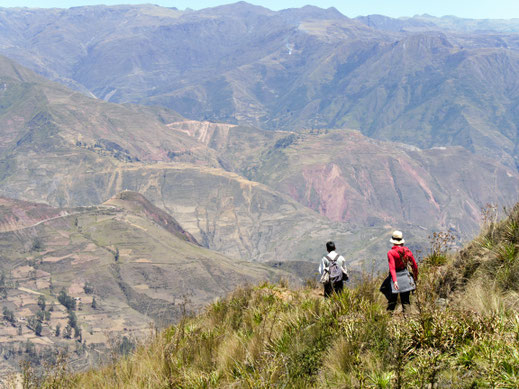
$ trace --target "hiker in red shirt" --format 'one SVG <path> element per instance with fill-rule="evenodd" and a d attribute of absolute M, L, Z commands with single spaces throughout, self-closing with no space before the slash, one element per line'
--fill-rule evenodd
<path fill-rule="evenodd" d="M 416 289 L 415 283 L 418 277 L 418 269 L 417 264 L 411 251 L 408 247 L 404 246 L 405 241 L 401 231 L 394 231 L 390 240 L 393 246 L 388 252 L 387 255 L 390 274 L 382 286 L 381 291 L 385 294 L 388 301 L 387 311 L 394 311 L 397 303 L 398 294 L 400 296 L 401 303 L 404 311 L 410 304 L 410 292 Z M 412 275 L 411 275 L 407 267 L 411 267 Z"/>

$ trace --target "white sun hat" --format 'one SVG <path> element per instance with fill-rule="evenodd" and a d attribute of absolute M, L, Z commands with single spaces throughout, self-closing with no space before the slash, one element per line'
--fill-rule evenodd
<path fill-rule="evenodd" d="M 392 235 L 392 237 L 390 240 L 391 243 L 396 244 L 404 244 L 405 242 L 405 240 L 403 238 L 403 234 L 401 231 L 397 230 L 395 230 Z"/>

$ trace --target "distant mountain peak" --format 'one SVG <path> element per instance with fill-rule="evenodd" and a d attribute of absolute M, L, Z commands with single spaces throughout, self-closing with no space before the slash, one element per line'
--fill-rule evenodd
<path fill-rule="evenodd" d="M 267 15 L 275 14 L 275 12 L 265 7 L 256 5 L 243 1 L 239 1 L 239 2 L 228 4 L 218 6 L 210 8 L 206 8 L 198 11 L 200 13 L 213 13 L 220 14 L 223 12 L 229 15 L 240 15 L 252 13 Z"/>
<path fill-rule="evenodd" d="M 343 14 L 334 7 L 330 7 L 326 9 L 317 6 L 311 5 L 305 5 L 304 7 L 298 8 L 290 8 L 279 11 L 282 14 L 296 15 L 300 18 L 319 19 L 331 19 L 348 20 L 349 18 Z"/>

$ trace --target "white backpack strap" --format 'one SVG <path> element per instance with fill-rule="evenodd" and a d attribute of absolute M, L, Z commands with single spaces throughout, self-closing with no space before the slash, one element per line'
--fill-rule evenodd
<path fill-rule="evenodd" d="M 338 258 L 339 260 L 340 254 L 337 253 L 335 258 L 332 260 L 327 254 L 326 258 L 327 258 L 329 262 L 335 262 L 333 263 L 337 262 Z"/>
<path fill-rule="evenodd" d="M 333 262 L 337 261 L 337 260 L 339 257 L 339 255 L 336 256 L 335 259 L 331 259 L 329 255 L 326 255 L 325 257 L 328 261 L 329 262 Z"/>
<path fill-rule="evenodd" d="M 336 253 L 336 257 L 332 260 L 329 256 L 330 255 L 326 255 L 325 258 L 330 262 L 335 262 L 339 259 L 340 255 L 341 254 Z"/>

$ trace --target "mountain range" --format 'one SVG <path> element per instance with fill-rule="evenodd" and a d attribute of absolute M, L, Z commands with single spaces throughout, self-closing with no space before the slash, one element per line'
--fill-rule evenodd
<path fill-rule="evenodd" d="M 57 207 L 93 205 L 101 203 L 124 190 L 138 191 L 176 217 L 203 245 L 252 260 L 264 256 L 270 259 L 281 247 L 283 241 L 294 238 L 294 231 L 301 230 L 302 237 L 309 231 L 324 227 L 323 236 L 330 234 L 332 222 L 285 196 L 268 188 L 222 168 L 215 151 L 181 131 L 175 131 L 167 125 L 179 120 L 179 115 L 163 109 L 115 105 L 91 98 L 45 80 L 3 58 L 2 68 L 7 70 L 1 78 L 4 87 L 0 97 L 2 101 L 3 144 L 0 152 L 2 185 L 0 193 L 7 197 L 46 202 Z M 293 252 L 289 257 L 298 259 L 300 252 Z"/>
<path fill-rule="evenodd" d="M 407 225 L 419 242 L 423 242 L 430 231 L 440 227 L 450 229 L 465 238 L 478 228 L 480 206 L 489 203 L 512 204 L 518 189 L 518 175 L 515 169 L 486 157 L 475 155 L 460 146 L 423 150 L 403 144 L 373 140 L 356 131 L 346 129 L 298 132 L 268 131 L 244 126 L 192 121 L 164 108 L 113 104 L 89 97 L 47 80 L 4 58 L 0 64 L 2 119 L 4 135 L 0 150 L 1 196 L 44 202 L 57 207 L 71 207 L 100 204 L 123 190 L 137 191 L 172 215 L 203 245 L 231 256 L 260 261 L 285 260 L 313 260 L 320 255 L 322 243 L 331 237 L 352 251 L 352 261 L 378 253 L 380 245 L 366 249 L 366 231 L 370 241 L 382 242 L 391 225 Z"/>
<path fill-rule="evenodd" d="M 0 9 L 1 32 L 0 53 L 34 69 L 45 76 L 107 101 L 122 103 L 127 102 L 168 107 L 191 119 L 251 125 L 263 128 L 299 131 L 303 128 L 353 128 L 370 137 L 406 143 L 423 148 L 457 145 L 515 167 L 517 153 L 518 55 L 519 40 L 515 32 L 516 21 L 487 23 L 486 32 L 470 27 L 475 21 L 450 18 L 418 17 L 404 20 L 385 18 L 387 24 L 420 22 L 424 25 L 421 29 L 385 28 L 373 21 L 376 17 L 351 19 L 332 8 L 325 10 L 313 6 L 276 12 L 241 2 L 235 4 L 196 11 L 183 11 L 155 6 L 76 7 L 68 9 Z M 510 29 L 498 27 L 503 24 L 511 25 Z"/>
<path fill-rule="evenodd" d="M 479 34 L 498 33 L 509 34 L 519 32 L 519 18 L 507 19 L 472 19 L 462 18 L 450 15 L 440 17 L 436 17 L 426 14 L 409 17 L 392 18 L 382 15 L 375 14 L 375 15 L 360 16 L 355 19 L 373 28 L 385 31 L 419 31 L 446 30 L 454 32 L 474 33 Z"/>

